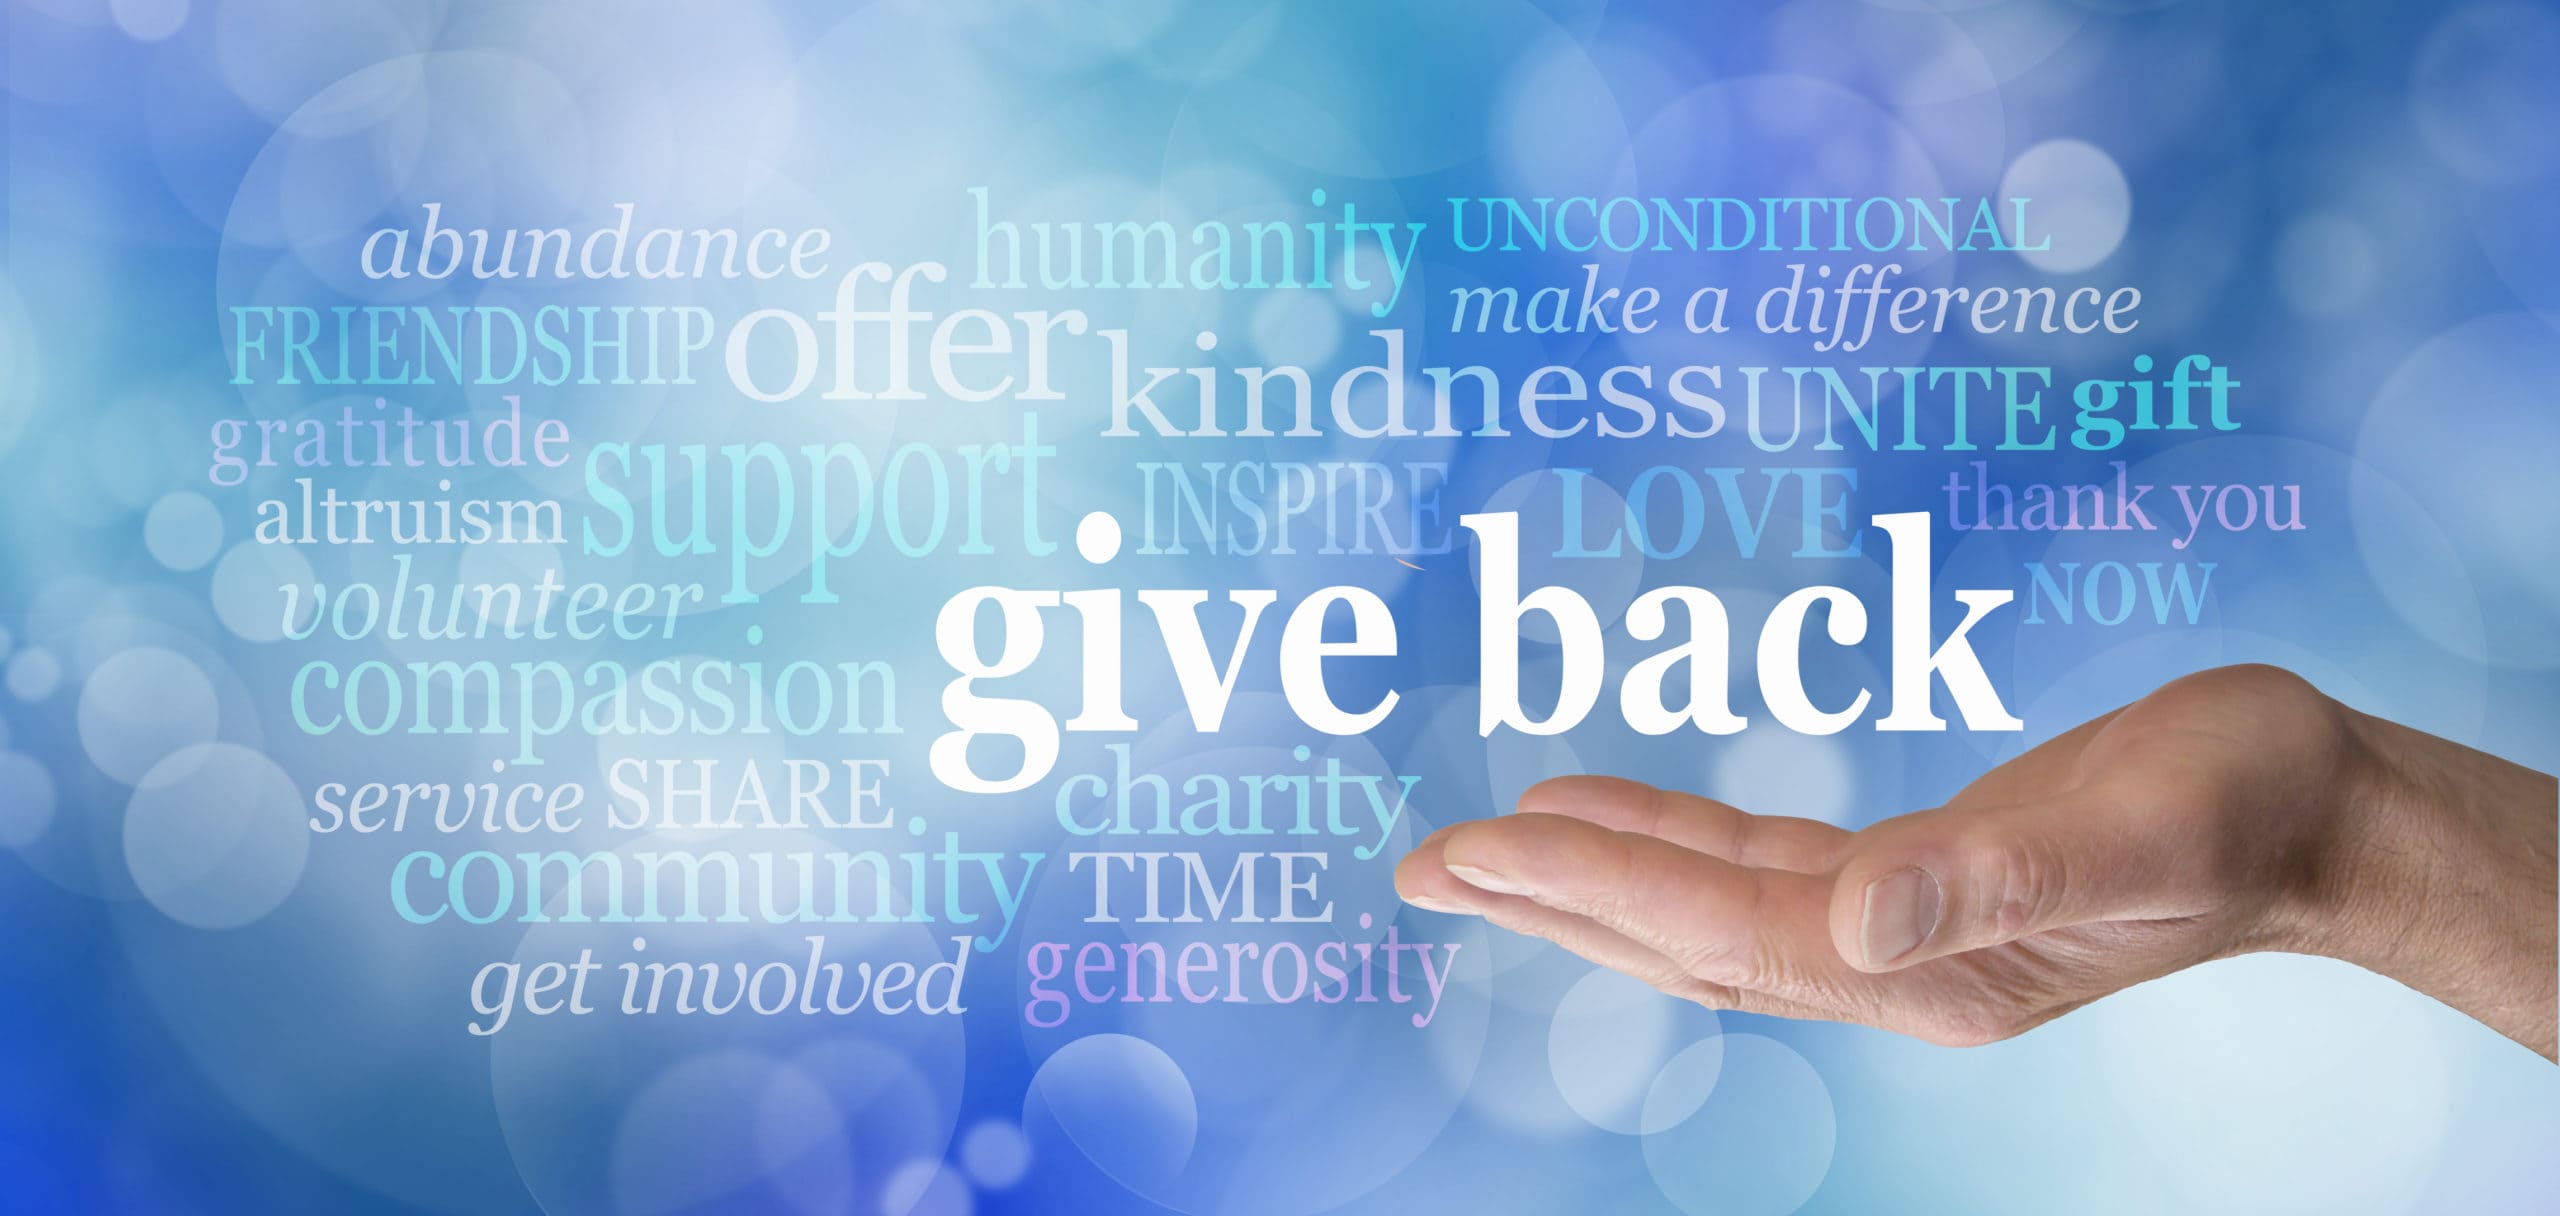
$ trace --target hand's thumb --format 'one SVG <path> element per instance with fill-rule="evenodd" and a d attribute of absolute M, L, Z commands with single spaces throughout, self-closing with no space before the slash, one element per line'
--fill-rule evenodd
<path fill-rule="evenodd" d="M 1842 958 L 1864 971 L 1887 971 L 2072 925 L 2113 918 L 2175 914 L 2156 898 L 2166 860 L 2098 808 L 2037 804 L 1995 808 L 1937 809 L 1886 821 L 1860 833 L 1839 874 L 1830 905 L 1830 930 Z"/>

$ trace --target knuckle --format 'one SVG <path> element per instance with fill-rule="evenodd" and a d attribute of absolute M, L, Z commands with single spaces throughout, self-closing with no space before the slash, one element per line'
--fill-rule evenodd
<path fill-rule="evenodd" d="M 1642 908 L 1621 890 L 1614 888 L 1600 888 L 1582 893 L 1573 904 L 1563 909 L 1578 914 L 1623 934 L 1634 935 L 1644 923 Z"/>
<path fill-rule="evenodd" d="M 1667 956 L 1687 975 L 1698 981 L 1721 986 L 1752 987 L 1746 968 L 1738 966 L 1731 952 L 1706 936 L 1688 935 L 1668 944 Z"/>
<path fill-rule="evenodd" d="M 1773 962 L 1747 940 L 1743 942 L 1720 940 L 1716 935 L 1692 933 L 1670 944 L 1670 957 L 1684 972 L 1700 981 L 1726 988 L 1755 991 L 1771 989 L 1780 986 L 1781 978 Z"/>
<path fill-rule="evenodd" d="M 1662 836 L 1675 813 L 1672 793 L 1660 786 L 1642 786 L 1641 808 L 1636 817 L 1636 830 L 1645 835 Z"/>
<path fill-rule="evenodd" d="M 2337 721 L 2339 706 L 2308 680 L 2284 668 L 2258 662 L 2216 668 L 2183 676 L 2164 685 L 2143 701 L 2163 715 L 2225 723 L 2235 728 L 2272 728 L 2292 733 L 2314 730 Z"/>
<path fill-rule="evenodd" d="M 2273 703 L 2298 704 L 2319 698 L 2317 690 L 2307 679 L 2285 668 L 2266 663 L 2244 663 L 2229 666 L 2207 674 L 2218 676 L 2220 685 L 2237 694 L 2261 698 Z"/>
<path fill-rule="evenodd" d="M 1959 1048 L 1984 1046 L 2014 1037 L 2028 1027 L 2027 1020 L 2008 1010 L 1996 1008 L 1970 1008 L 1944 1012 L 1930 1019 L 1919 1036 L 1936 1045 Z"/>
<path fill-rule="evenodd" d="M 1710 931 L 1692 933 L 1685 945 L 1685 967 L 1704 980 L 1747 991 L 1775 991 L 1788 988 L 1794 983 L 1789 969 L 1767 934 L 1757 929 L 1768 922 L 1767 883 L 1755 880 L 1750 887 L 1750 904 L 1738 922 L 1744 928 L 1721 933 Z"/>
<path fill-rule="evenodd" d="M 1585 913 L 1604 922 L 1622 927 L 1640 924 L 1659 915 L 1659 907 L 1679 876 L 1668 871 L 1653 854 L 1637 847 L 1624 835 L 1614 834 L 1607 838 L 1607 855 L 1594 869 L 1602 880 L 1588 884 L 1583 894 L 1588 906 Z"/>
<path fill-rule="evenodd" d="M 1984 882 L 1976 888 L 1981 904 L 1978 913 L 1987 931 L 2004 941 L 2022 935 L 2038 925 L 2060 902 L 2067 879 L 2058 849 L 2036 836 L 2011 832 L 1984 832 L 1975 842 L 1976 872 Z"/>
<path fill-rule="evenodd" d="M 1712 1011 L 1731 1011 L 1743 1008 L 1742 995 L 1732 988 L 1684 975 L 1678 982 L 1662 986 L 1664 992 L 1676 998 L 1686 1000 Z"/>

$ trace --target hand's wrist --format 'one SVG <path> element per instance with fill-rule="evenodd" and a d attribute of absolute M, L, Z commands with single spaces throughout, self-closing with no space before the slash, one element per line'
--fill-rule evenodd
<path fill-rule="evenodd" d="M 2402 981 L 2552 1058 L 2560 1038 L 2555 1022 L 2555 853 L 2560 853 L 2552 778 L 2442 739 L 2347 709 L 2349 756 L 2332 793 L 2341 828 L 2315 879 L 2282 947 L 2339 958 Z"/>

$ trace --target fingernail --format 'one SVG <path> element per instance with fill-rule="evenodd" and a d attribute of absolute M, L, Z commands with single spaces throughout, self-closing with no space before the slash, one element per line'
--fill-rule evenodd
<path fill-rule="evenodd" d="M 1520 896 L 1529 896 L 1534 893 L 1526 886 L 1502 874 L 1476 866 L 1449 863 L 1446 868 L 1454 876 L 1476 888 L 1493 893 Z"/>
<path fill-rule="evenodd" d="M 1426 895 L 1415 894 L 1403 896 L 1404 902 L 1423 909 L 1441 913 L 1465 915 L 1472 914 L 1472 909 L 1459 902 Z"/>
<path fill-rule="evenodd" d="M 1921 868 L 1907 868 L 1873 881 L 1867 888 L 1861 926 L 1861 948 L 1868 968 L 1886 966 L 1917 949 L 1935 930 L 1941 911 L 1941 890 L 1935 877 Z"/>

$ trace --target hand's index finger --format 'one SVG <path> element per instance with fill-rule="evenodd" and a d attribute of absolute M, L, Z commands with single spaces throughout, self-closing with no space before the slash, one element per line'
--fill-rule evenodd
<path fill-rule="evenodd" d="M 1750 814 L 1716 800 L 1623 779 L 1598 776 L 1571 776 L 1547 780 L 1530 788 L 1520 799 L 1518 813 L 1556 815 L 1583 820 L 1611 830 L 1654 836 L 1678 846 L 1746 867 L 1771 867 L 1803 873 L 1822 873 L 1831 870 L 1846 850 L 1852 835 L 1841 827 L 1808 819 Z"/>
<path fill-rule="evenodd" d="M 1745 867 L 1644 834 L 1616 831 L 1579 818 L 1532 813 L 1460 825 L 1445 832 L 1437 859 L 1456 879 L 1589 918 L 1670 958 L 1692 974 L 1715 983 L 1837 1004 L 1858 991 L 1878 988 L 1877 978 L 1849 969 L 1832 946 L 1826 921 L 1831 885 L 1823 876 Z"/>

